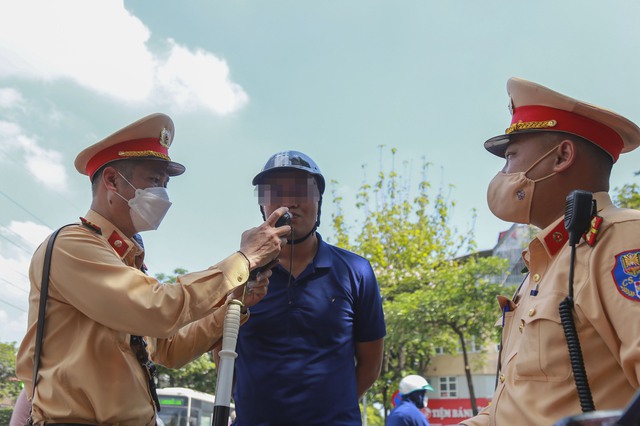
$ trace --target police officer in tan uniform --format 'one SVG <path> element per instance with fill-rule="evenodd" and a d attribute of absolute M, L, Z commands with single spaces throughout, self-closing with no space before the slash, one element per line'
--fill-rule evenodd
<path fill-rule="evenodd" d="M 169 367 L 180 367 L 210 350 L 220 340 L 227 299 L 244 297 L 245 306 L 252 306 L 265 295 L 270 271 L 259 274 L 257 280 L 247 283 L 250 271 L 267 263 L 277 256 L 290 230 L 289 225 L 276 229 L 273 225 L 287 208 L 277 210 L 261 226 L 243 232 L 239 251 L 207 269 L 179 277 L 178 283 L 163 285 L 143 272 L 144 249 L 134 237 L 136 233 L 158 228 L 171 203 L 166 188 L 170 177 L 182 174 L 186 168 L 170 159 L 169 152 L 174 133 L 173 121 L 165 114 L 151 114 L 118 131 L 80 153 L 74 162 L 77 170 L 91 178 L 93 198 L 90 210 L 80 223 L 63 228 L 54 242 L 39 370 L 32 405 L 32 417 L 35 424 L 156 425 L 156 399 L 152 376 L 153 366 L 148 359 Z M 27 333 L 19 349 L 17 360 L 17 375 L 24 384 L 30 399 L 33 391 L 34 353 L 42 272 L 47 240 L 34 253 L 29 272 L 31 285 Z M 183 249 L 188 249 L 188 240 L 176 242 Z"/>
<path fill-rule="evenodd" d="M 628 403 L 640 385 L 640 275 L 640 211 L 615 208 L 608 194 L 610 170 L 620 154 L 634 150 L 640 143 L 640 129 L 634 123 L 611 111 L 573 99 L 531 82 L 516 78 L 508 80 L 507 89 L 511 99 L 512 121 L 506 132 L 485 142 L 485 148 L 493 154 L 505 158 L 505 166 L 490 183 L 488 189 L 488 204 L 493 213 L 502 220 L 535 225 L 541 230 L 522 255 L 529 272 L 513 299 L 498 298 L 503 314 L 500 322 L 503 326 L 499 379 L 491 404 L 476 416 L 462 423 L 469 426 L 492 425 L 551 425 L 562 418 L 581 413 L 581 407 L 559 311 L 560 302 L 567 297 L 570 253 L 564 221 L 566 196 L 576 189 L 592 192 L 598 208 L 589 229 L 577 244 L 574 283 L 574 317 L 593 400 L 596 410 L 621 409 Z"/>

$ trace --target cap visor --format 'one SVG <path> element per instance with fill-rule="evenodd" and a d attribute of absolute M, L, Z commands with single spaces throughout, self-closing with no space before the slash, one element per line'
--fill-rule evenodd
<path fill-rule="evenodd" d="M 491 153 L 495 155 L 500 157 L 504 157 L 507 146 L 510 141 L 510 135 L 506 134 L 505 135 L 501 135 L 493 137 L 487 140 L 484 144 L 485 149 Z"/>
<path fill-rule="evenodd" d="M 177 176 L 182 174 L 186 171 L 186 167 L 183 165 L 179 163 L 171 161 L 168 162 L 167 173 L 171 176 Z"/>

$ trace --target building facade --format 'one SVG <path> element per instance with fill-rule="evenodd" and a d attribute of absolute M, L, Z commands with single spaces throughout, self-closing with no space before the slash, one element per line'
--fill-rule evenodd
<path fill-rule="evenodd" d="M 436 348 L 437 355 L 433 358 L 424 374 L 435 391 L 428 391 L 429 402 L 426 412 L 431 426 L 455 425 L 473 415 L 462 353 L 447 354 L 440 348 Z M 494 249 L 475 254 L 481 256 L 497 256 L 508 260 L 509 268 L 502 276 L 492 277 L 495 282 L 501 282 L 506 287 L 520 284 L 524 276 L 524 263 L 521 256 L 523 250 L 537 231 L 528 225 L 514 224 L 507 230 L 501 233 Z M 489 404 L 496 385 L 496 376 L 499 346 L 496 342 L 477 342 L 469 338 L 467 348 L 477 406 L 480 410 Z"/>

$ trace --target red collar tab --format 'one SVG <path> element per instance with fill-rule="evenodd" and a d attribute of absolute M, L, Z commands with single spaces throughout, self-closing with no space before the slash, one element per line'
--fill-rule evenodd
<path fill-rule="evenodd" d="M 92 230 L 98 234 L 98 235 L 102 235 L 102 231 L 100 227 L 97 225 L 89 221 L 85 218 L 84 217 L 80 217 L 81 223 L 86 227 Z"/>
<path fill-rule="evenodd" d="M 610 154 L 616 162 L 623 148 L 624 144 L 621 136 L 611 128 L 601 123 L 578 114 L 564 110 L 538 105 L 527 105 L 515 108 L 512 118 L 511 125 L 504 133 L 508 134 L 522 130 L 543 130 L 565 132 L 573 134 L 584 138 L 598 146 Z"/>
<path fill-rule="evenodd" d="M 111 235 L 108 239 L 109 244 L 111 245 L 114 250 L 118 253 L 120 257 L 123 257 L 125 253 L 126 253 L 130 246 L 129 245 L 122 236 L 115 231 L 113 231 Z"/>
<path fill-rule="evenodd" d="M 568 233 L 564 225 L 564 221 L 560 221 L 544 238 L 545 243 L 551 256 L 554 256 L 565 244 L 568 240 Z"/>

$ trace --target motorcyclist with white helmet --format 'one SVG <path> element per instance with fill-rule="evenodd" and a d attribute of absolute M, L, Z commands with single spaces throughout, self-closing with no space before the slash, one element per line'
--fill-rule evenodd
<path fill-rule="evenodd" d="M 399 393 L 402 399 L 387 419 L 386 426 L 429 426 L 429 423 L 421 410 L 427 406 L 428 400 L 426 393 L 427 389 L 433 391 L 433 389 L 425 378 L 418 375 L 408 375 L 402 379 L 399 385 Z"/>

